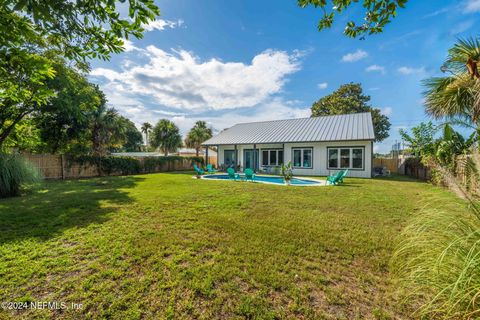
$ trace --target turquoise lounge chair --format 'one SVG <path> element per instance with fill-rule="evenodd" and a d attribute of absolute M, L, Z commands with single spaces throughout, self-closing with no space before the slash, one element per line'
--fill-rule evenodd
<path fill-rule="evenodd" d="M 249 180 L 253 182 L 255 179 L 255 175 L 252 169 L 248 168 L 244 170 L 245 178 L 245 180 Z"/>
<path fill-rule="evenodd" d="M 212 165 L 213 164 L 208 164 L 206 167 L 207 172 L 210 173 L 215 173 L 219 170 L 215 170 Z"/>
<path fill-rule="evenodd" d="M 344 170 L 341 170 L 335 174 L 328 176 L 326 180 L 327 182 L 327 184 L 331 184 L 335 185 L 339 183 L 342 178 L 343 174 L 344 174 Z"/>
<path fill-rule="evenodd" d="M 200 168 L 195 164 L 193 166 L 195 171 L 198 175 L 202 175 L 206 172 L 204 170 Z"/>
<path fill-rule="evenodd" d="M 232 168 L 228 168 L 227 171 L 229 178 L 235 180 L 240 179 L 240 178 L 239 174 L 235 173 L 235 170 Z"/>
<path fill-rule="evenodd" d="M 346 171 L 345 169 L 340 177 L 338 182 L 341 183 L 345 182 L 344 181 L 344 179 L 348 173 L 348 168 Z"/>

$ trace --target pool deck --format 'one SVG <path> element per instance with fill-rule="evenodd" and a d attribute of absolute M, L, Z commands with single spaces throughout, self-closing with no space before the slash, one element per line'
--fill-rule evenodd
<path fill-rule="evenodd" d="M 240 177 L 240 180 L 234 180 L 237 182 L 251 182 L 267 184 L 272 185 L 283 186 L 306 187 L 312 187 L 329 186 L 325 180 L 320 180 L 309 177 L 299 176 L 295 176 L 294 179 L 298 179 L 310 181 L 315 182 L 315 184 L 291 184 L 289 185 L 284 183 L 284 184 L 259 180 L 250 181 L 245 179 L 245 175 L 243 173 L 239 173 Z M 212 174 L 209 174 L 201 176 L 201 179 L 209 180 L 222 181 L 232 181 L 232 179 L 215 179 L 214 176 L 225 176 L 227 173 L 216 173 Z M 282 177 L 277 175 L 260 174 L 256 174 L 256 177 Z M 192 177 L 196 180 L 196 175 Z"/>

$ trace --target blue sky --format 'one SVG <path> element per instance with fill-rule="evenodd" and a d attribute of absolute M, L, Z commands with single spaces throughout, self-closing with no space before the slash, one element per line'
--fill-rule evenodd
<path fill-rule="evenodd" d="M 106 94 L 110 104 L 138 125 L 146 121 L 153 123 L 164 117 L 173 120 L 185 134 L 197 119 L 206 120 L 217 132 L 239 122 L 257 121 L 309 116 L 312 103 L 345 83 L 360 82 L 374 107 L 382 109 L 392 122 L 390 137 L 383 142 L 376 144 L 376 151 L 387 152 L 399 137 L 398 128 L 408 128 L 430 119 L 423 113 L 421 80 L 430 76 L 441 75 L 439 69 L 456 38 L 477 35 L 480 15 L 480 0 L 451 1 L 443 0 L 409 0 L 406 9 L 399 11 L 398 17 L 380 34 L 368 37 L 364 40 L 346 38 L 342 33 L 346 21 L 359 17 L 360 8 L 351 8 L 337 20 L 332 29 L 318 32 L 316 26 L 322 12 L 313 8 L 299 8 L 294 0 L 274 1 L 165 0 L 157 3 L 161 10 L 161 16 L 148 25 L 143 39 L 132 39 L 126 42 L 126 52 L 113 56 L 110 61 L 92 61 L 91 80 L 99 85 Z"/>

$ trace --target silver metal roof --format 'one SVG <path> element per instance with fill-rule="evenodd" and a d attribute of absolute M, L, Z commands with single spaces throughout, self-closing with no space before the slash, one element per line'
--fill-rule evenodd
<path fill-rule="evenodd" d="M 333 141 L 370 140 L 375 140 L 371 113 L 358 113 L 354 114 L 337 115 L 294 119 L 244 123 L 237 124 L 230 128 L 226 129 L 203 143 L 203 145 L 221 145 L 244 144 L 277 143 L 300 142 Z"/>

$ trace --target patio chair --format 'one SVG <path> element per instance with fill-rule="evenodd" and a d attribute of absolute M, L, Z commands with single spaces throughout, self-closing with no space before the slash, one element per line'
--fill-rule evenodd
<path fill-rule="evenodd" d="M 232 168 L 228 168 L 227 171 L 229 178 L 235 180 L 240 179 L 240 178 L 239 174 L 235 173 L 235 170 Z"/>
<path fill-rule="evenodd" d="M 341 183 L 343 183 L 343 179 L 345 178 L 348 173 L 348 168 L 346 171 L 345 169 L 340 177 L 338 182 Z"/>
<path fill-rule="evenodd" d="M 195 171 L 198 175 L 202 175 L 206 172 L 204 170 L 200 168 L 195 164 L 193 166 Z"/>
<path fill-rule="evenodd" d="M 249 180 L 253 182 L 255 179 L 255 175 L 252 169 L 248 168 L 244 170 L 245 178 L 245 180 Z"/>
<path fill-rule="evenodd" d="M 219 171 L 215 169 L 214 169 L 212 165 L 213 164 L 207 164 L 206 169 L 208 173 L 215 173 Z"/>
<path fill-rule="evenodd" d="M 343 180 L 343 178 L 344 170 L 341 170 L 335 174 L 331 175 L 326 178 L 327 184 L 331 184 L 335 185 L 339 183 L 342 178 L 342 182 Z"/>

